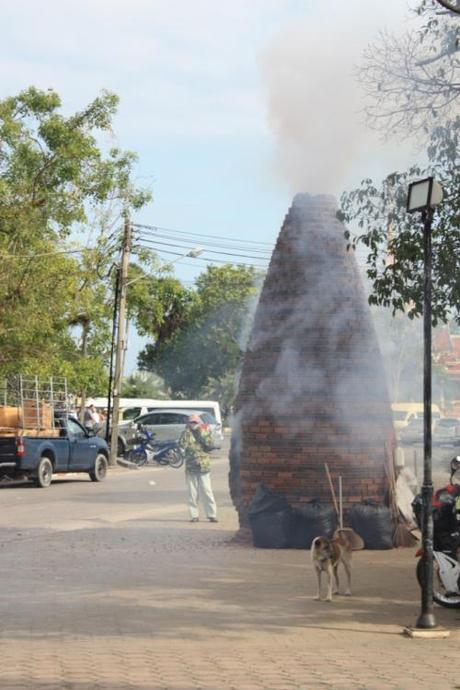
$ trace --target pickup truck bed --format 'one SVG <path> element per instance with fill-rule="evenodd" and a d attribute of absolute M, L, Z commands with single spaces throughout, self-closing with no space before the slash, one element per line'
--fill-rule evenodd
<path fill-rule="evenodd" d="M 22 478 L 30 478 L 40 487 L 46 487 L 50 485 L 53 473 L 84 472 L 88 473 L 93 481 L 100 481 L 105 478 L 108 464 L 109 452 L 106 441 L 87 432 L 75 419 L 62 416 L 56 419 L 59 436 L 54 435 L 37 437 L 19 434 L 0 435 L 0 478 L 6 476 L 13 479 Z"/>

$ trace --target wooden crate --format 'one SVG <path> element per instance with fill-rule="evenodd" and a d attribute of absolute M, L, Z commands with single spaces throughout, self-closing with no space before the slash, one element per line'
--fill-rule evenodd
<path fill-rule="evenodd" d="M 50 438 L 58 438 L 60 435 L 60 429 L 30 429 L 14 428 L 10 427 L 0 426 L 0 436 L 14 437 L 19 436 L 29 437 Z"/>
<path fill-rule="evenodd" d="M 13 429 L 16 429 L 21 426 L 21 421 L 20 408 L 12 406 L 0 405 L 0 427 L 5 427 Z"/>
<path fill-rule="evenodd" d="M 24 428 L 31 429 L 49 429 L 53 428 L 53 411 L 50 405 L 40 402 L 37 405 L 37 401 L 33 399 L 25 399 L 23 402 L 22 424 Z"/>

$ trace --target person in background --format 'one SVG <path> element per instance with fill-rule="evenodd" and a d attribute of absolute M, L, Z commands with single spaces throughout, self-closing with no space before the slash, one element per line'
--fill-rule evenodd
<path fill-rule="evenodd" d="M 190 522 L 199 522 L 199 512 L 198 507 L 200 498 L 204 506 L 206 516 L 209 521 L 214 523 L 218 522 L 216 502 L 212 490 L 210 472 L 211 466 L 209 454 L 213 448 L 211 431 L 205 428 L 199 415 L 193 414 L 188 417 L 187 425 L 178 442 L 185 454 L 185 472 L 188 491 L 188 502 L 190 517 Z"/>
<path fill-rule="evenodd" d="M 95 405 L 92 403 L 85 408 L 84 417 L 84 427 L 90 431 L 97 432 L 100 427 L 100 416 L 96 409 Z"/>

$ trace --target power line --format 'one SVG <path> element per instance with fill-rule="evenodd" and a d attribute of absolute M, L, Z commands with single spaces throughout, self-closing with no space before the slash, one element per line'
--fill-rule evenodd
<path fill-rule="evenodd" d="M 199 243 L 200 245 L 209 246 L 216 248 L 235 250 L 244 252 L 249 250 L 253 252 L 263 253 L 265 254 L 270 253 L 268 249 L 256 247 L 243 247 L 237 244 L 227 244 L 216 241 L 209 241 L 200 239 Z M 165 233 L 158 232 L 150 233 L 143 231 L 139 233 L 136 233 L 136 237 L 151 239 L 152 237 L 157 238 L 183 242 L 188 243 L 192 245 L 196 244 L 196 240 L 192 240 L 185 237 L 180 237 Z"/>
<path fill-rule="evenodd" d="M 174 233 L 181 234 L 188 236 L 202 237 L 210 239 L 224 240 L 231 241 L 235 241 L 235 238 L 197 233 L 158 226 L 143 224 L 133 223 L 134 228 L 135 227 L 147 229 L 155 231 L 161 230 Z M 237 241 L 249 244 L 253 244 L 272 248 L 273 244 L 271 243 L 255 241 L 256 240 L 247 240 L 239 238 L 238 237 Z"/>
<path fill-rule="evenodd" d="M 205 261 L 209 263 L 216 263 L 225 264 L 230 265 L 228 264 L 236 265 L 245 266 L 258 269 L 263 270 L 267 268 L 267 266 L 258 265 L 242 262 L 223 260 L 225 259 L 213 259 L 200 256 L 200 261 Z M 162 254 L 167 254 L 181 257 L 184 255 L 177 252 L 166 250 L 161 250 Z M 139 248 L 150 249 L 149 247 L 143 247 L 139 244 Z M 189 264 L 194 266 L 199 265 L 194 262 Z M 161 259 L 162 258 L 160 253 L 159 255 Z"/>
<path fill-rule="evenodd" d="M 237 258 L 244 258 L 253 259 L 261 261 L 269 261 L 269 257 L 262 257 L 251 255 L 241 254 L 237 254 L 229 252 L 215 250 L 209 249 L 205 249 L 206 253 L 229 256 Z M 172 243 L 164 242 L 156 240 L 142 239 L 143 242 L 146 242 L 154 246 L 160 245 L 165 246 L 186 249 L 189 247 L 183 245 Z"/>

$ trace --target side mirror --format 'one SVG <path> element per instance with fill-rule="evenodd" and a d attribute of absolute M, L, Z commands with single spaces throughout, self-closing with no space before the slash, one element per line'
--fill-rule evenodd
<path fill-rule="evenodd" d="M 460 469 L 460 456 L 456 456 L 451 460 L 450 465 L 451 474 L 450 477 L 450 482 L 452 485 L 454 476 Z"/>
<path fill-rule="evenodd" d="M 460 456 L 455 456 L 451 461 L 450 466 L 451 472 L 453 475 L 456 471 L 460 470 Z"/>

